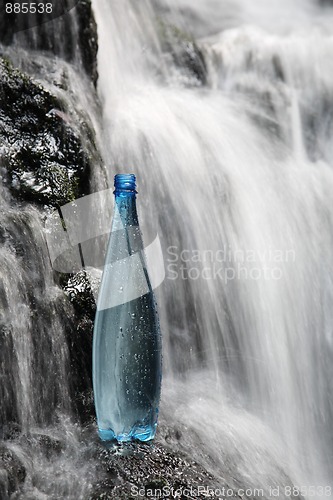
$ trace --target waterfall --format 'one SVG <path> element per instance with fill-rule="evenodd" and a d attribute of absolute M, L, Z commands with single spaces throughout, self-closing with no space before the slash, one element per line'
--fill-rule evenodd
<path fill-rule="evenodd" d="M 298 485 L 330 485 L 333 443 L 332 344 L 333 261 L 332 154 L 332 95 L 333 9 L 310 1 L 216 1 L 162 0 L 137 2 L 130 0 L 93 0 L 99 40 L 98 64 L 99 70 L 98 90 L 103 107 L 104 138 L 110 183 L 115 172 L 128 171 L 137 173 L 139 188 L 139 212 L 148 232 L 157 233 L 163 245 L 166 279 L 157 292 L 162 321 L 165 377 L 161 408 L 163 425 L 177 425 L 185 437 L 180 445 L 220 476 L 227 470 L 252 488 L 284 483 L 287 476 Z M 183 44 L 184 59 L 200 60 L 205 81 L 190 67 L 180 66 L 177 44 Z"/>
<path fill-rule="evenodd" d="M 95 95 L 97 42 L 91 17 L 88 31 L 84 20 L 91 5 L 84 1 L 63 17 L 20 33 L 0 33 L 1 52 L 61 101 L 64 108 L 52 110 L 79 138 L 93 166 L 84 194 L 90 194 L 112 186 L 113 174 L 126 171 L 137 174 L 139 216 L 146 244 L 161 241 L 166 278 L 156 290 L 163 338 L 164 368 L 160 420 L 156 442 L 201 464 L 221 486 L 249 488 L 244 498 L 272 498 L 271 489 L 279 487 L 279 498 L 290 498 L 289 489 L 293 484 L 303 488 L 303 498 L 331 497 L 333 452 L 333 266 L 332 147 L 333 120 L 333 9 L 328 0 L 91 0 L 98 30 L 98 103 Z M 102 481 L 112 485 L 120 480 L 113 468 L 103 469 L 94 426 L 80 421 L 73 394 L 88 386 L 89 325 L 77 334 L 74 308 L 57 283 L 46 243 L 48 226 L 43 223 L 52 209 L 15 200 L 8 188 L 3 160 L 6 145 L 0 144 L 0 336 L 0 402 L 1 436 L 0 451 L 0 497 L 3 483 L 3 450 L 15 457 L 25 470 L 25 483 L 11 487 L 16 499 L 68 498 L 88 500 Z M 73 375 L 71 355 L 76 348 L 83 372 Z M 81 233 L 88 234 L 92 219 L 85 219 Z M 110 206 L 104 206 L 101 212 L 108 221 Z M 106 198 L 95 196 L 90 209 Z"/>

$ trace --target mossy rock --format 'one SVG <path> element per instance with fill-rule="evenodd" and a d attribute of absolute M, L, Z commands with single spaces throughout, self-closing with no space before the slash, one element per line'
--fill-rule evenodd
<path fill-rule="evenodd" d="M 0 152 L 1 165 L 5 167 L 6 174 L 4 181 L 8 184 L 11 191 L 16 197 L 23 200 L 53 207 L 58 207 L 75 199 L 87 194 L 90 174 L 90 163 L 88 154 L 84 151 L 79 137 L 71 125 L 64 105 L 52 94 L 25 74 L 13 67 L 8 60 L 0 58 L 0 141 L 2 145 Z"/>

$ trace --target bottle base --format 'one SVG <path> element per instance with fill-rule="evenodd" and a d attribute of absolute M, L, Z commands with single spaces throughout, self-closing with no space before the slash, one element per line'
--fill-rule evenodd
<path fill-rule="evenodd" d="M 124 442 L 128 442 L 138 440 L 144 442 L 151 441 L 155 436 L 156 429 L 149 426 L 142 426 L 138 427 L 134 426 L 130 432 L 117 434 L 111 429 L 98 429 L 98 434 L 101 440 L 106 442 L 113 441 Z"/>

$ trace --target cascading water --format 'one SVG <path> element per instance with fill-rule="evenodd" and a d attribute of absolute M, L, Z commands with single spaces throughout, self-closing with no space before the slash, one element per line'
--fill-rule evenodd
<path fill-rule="evenodd" d="M 332 410 L 332 275 L 333 211 L 331 201 L 333 182 L 330 112 L 332 91 L 333 10 L 310 1 L 275 2 L 165 1 L 148 2 L 93 0 L 99 38 L 99 90 L 104 110 L 104 130 L 111 176 L 118 168 L 136 172 L 146 200 L 140 199 L 140 214 L 148 226 L 157 219 L 156 230 L 162 240 L 167 276 L 159 291 L 167 379 L 162 398 L 162 421 L 182 423 L 187 434 L 182 445 L 218 474 L 228 469 L 252 489 L 285 483 L 285 473 L 298 485 L 331 485 L 333 415 Z M 163 24 L 165 29 L 177 30 L 191 51 L 185 32 L 192 29 L 204 57 L 208 81 L 204 87 L 163 53 Z"/>
<path fill-rule="evenodd" d="M 0 386 L 1 404 L 0 415 L 2 424 L 1 439 L 6 439 L 6 449 L 15 454 L 25 467 L 26 481 L 17 498 L 28 499 L 61 498 L 81 498 L 88 492 L 94 473 L 94 464 L 81 460 L 85 448 L 81 446 L 79 428 L 69 419 L 72 412 L 68 384 L 69 358 L 65 331 L 72 327 L 71 320 L 73 313 L 60 289 L 54 283 L 39 212 L 35 209 L 13 209 L 9 194 L 2 190 L 1 195 L 1 318 L 1 353 L 0 357 L 2 381 Z M 58 448 L 58 456 L 51 461 L 45 460 L 45 447 L 51 451 L 55 443 Z M 86 481 L 82 482 L 80 475 L 85 468 Z M 0 495 L 3 500 L 8 498 L 1 489 Z M 66 454 L 67 458 L 63 459 L 61 453 Z M 3 422 L 9 423 L 3 427 Z"/>
<path fill-rule="evenodd" d="M 7 500 L 12 493 L 18 498 L 35 500 L 49 498 L 87 498 L 97 477 L 95 460 L 91 458 L 91 437 L 82 443 L 82 429 L 76 421 L 77 417 L 71 397 L 73 385 L 68 334 L 72 336 L 75 329 L 73 308 L 61 289 L 55 282 L 45 235 L 45 218 L 54 210 L 46 207 L 42 209 L 17 201 L 11 196 L 4 158 L 12 145 L 0 143 L 1 184 L 0 189 L 0 336 L 1 340 L 0 361 L 1 382 L 0 387 L 0 456 L 0 500 Z M 1 56 L 5 55 L 18 67 L 29 74 L 66 104 L 67 114 L 58 109 L 51 110 L 69 123 L 85 124 L 88 131 L 82 133 L 78 124 L 75 133 L 81 134 L 81 143 L 88 147 L 90 129 L 96 129 L 95 140 L 98 144 L 98 120 L 91 82 L 84 73 L 73 69 L 69 64 L 43 54 L 22 49 L 19 40 L 8 47 L 1 46 Z M 96 191 L 105 187 L 102 173 L 98 167 L 98 155 L 92 147 L 89 152 L 95 159 L 96 168 L 90 178 L 90 190 Z M 4 462 L 10 465 L 11 476 L 3 466 Z M 45 132 L 44 141 L 53 140 Z M 59 47 L 62 41 L 60 35 L 57 40 Z M 89 119 L 84 113 L 89 107 Z M 10 120 L 6 125 L 10 131 Z M 19 150 L 21 138 L 17 140 Z M 34 180 L 32 175 L 30 179 L 32 186 Z M 27 41 L 30 35 L 25 32 Z"/>

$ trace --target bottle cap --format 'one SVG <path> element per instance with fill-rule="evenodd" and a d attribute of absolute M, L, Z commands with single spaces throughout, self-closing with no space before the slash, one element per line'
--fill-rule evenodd
<path fill-rule="evenodd" d="M 116 174 L 114 178 L 114 183 L 115 191 L 131 191 L 135 192 L 136 188 L 136 176 L 133 174 Z"/>

